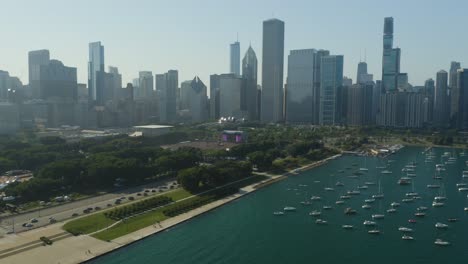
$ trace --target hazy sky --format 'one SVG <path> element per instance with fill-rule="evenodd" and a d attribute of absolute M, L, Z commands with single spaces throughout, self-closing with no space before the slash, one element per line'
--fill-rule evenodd
<path fill-rule="evenodd" d="M 345 62 L 345 75 L 355 79 L 357 64 L 366 49 L 369 71 L 380 79 L 383 22 L 384 16 L 393 16 L 395 20 L 395 45 L 402 49 L 401 70 L 409 73 L 409 81 L 414 85 L 420 85 L 428 78 L 435 78 L 435 73 L 442 68 L 448 70 L 451 60 L 461 61 L 462 66 L 468 67 L 468 0 L 393 0 L 389 1 L 371 0 L 241 0 L 232 1 L 214 0 L 27 0 L 0 0 L 1 13 L 0 18 L 0 69 L 9 71 L 11 75 L 19 76 L 24 83 L 28 83 L 27 52 L 36 49 L 49 49 L 52 58 L 61 60 L 68 66 L 78 67 L 78 82 L 87 82 L 88 42 L 101 40 L 105 48 L 106 66 L 117 66 L 122 74 L 124 83 L 138 76 L 139 70 L 150 70 L 154 73 L 163 73 L 170 69 L 179 69 L 179 81 L 192 79 L 196 74 L 209 86 L 209 74 L 229 72 L 229 44 L 235 40 L 238 32 L 241 45 L 241 58 L 251 42 L 261 65 L 262 21 L 274 17 L 285 21 L 285 71 L 287 67 L 287 55 L 291 49 L 313 48 L 330 50 L 332 54 L 343 54 Z"/>

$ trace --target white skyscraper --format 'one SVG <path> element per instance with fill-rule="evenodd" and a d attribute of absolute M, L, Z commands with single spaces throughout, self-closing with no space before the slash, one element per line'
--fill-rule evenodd
<path fill-rule="evenodd" d="M 240 76 L 240 43 L 237 41 L 231 44 L 230 45 L 230 73 L 233 73 L 237 75 L 235 76 Z"/>

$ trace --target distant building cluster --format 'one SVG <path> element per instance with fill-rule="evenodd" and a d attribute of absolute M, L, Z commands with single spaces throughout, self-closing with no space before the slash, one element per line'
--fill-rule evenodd
<path fill-rule="evenodd" d="M 171 70 L 156 75 L 151 71 L 140 71 L 137 78 L 124 86 L 118 67 L 108 66 L 106 71 L 104 46 L 99 42 L 89 43 L 88 82 L 83 84 L 77 82 L 77 68 L 67 66 L 59 60 L 52 59 L 48 50 L 31 51 L 28 55 L 29 83 L 24 85 L 20 79 L 0 70 L 0 134 L 12 134 L 23 128 L 54 128 L 64 126 L 78 126 L 85 129 L 131 127 L 152 124 L 198 123 L 212 121 L 229 122 L 233 120 L 249 120 L 270 123 L 365 126 L 374 125 L 385 127 L 410 128 L 430 127 L 468 129 L 468 69 L 462 69 L 459 62 L 452 62 L 449 72 L 442 70 L 437 73 L 435 80 L 429 79 L 421 86 L 413 86 L 408 81 L 408 74 L 400 71 L 401 49 L 393 47 L 394 31 L 394 19 L 388 16 L 384 20 L 381 80 L 374 80 L 374 74 L 368 73 L 366 61 L 359 61 L 355 83 L 343 75 L 344 56 L 334 54 L 324 49 L 308 49 L 290 50 L 288 57 L 288 67 L 284 70 L 284 57 L 285 23 L 277 18 L 263 21 L 262 72 L 261 86 L 258 81 L 258 60 L 254 50 L 250 45 L 241 60 L 240 41 L 230 44 L 229 72 L 210 75 L 209 87 L 199 77 L 179 82 L 179 71 Z M 286 70 L 287 78 L 282 78 Z"/>

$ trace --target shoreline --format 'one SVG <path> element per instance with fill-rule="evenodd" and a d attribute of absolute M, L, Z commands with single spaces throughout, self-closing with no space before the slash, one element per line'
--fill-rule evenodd
<path fill-rule="evenodd" d="M 12 264 L 27 263 L 34 262 L 39 263 L 89 263 L 99 258 L 115 252 L 126 247 L 153 236 L 196 218 L 237 200 L 258 190 L 271 185 L 285 179 L 289 176 L 294 176 L 298 174 L 318 167 L 326 164 L 331 160 L 335 159 L 343 155 L 341 153 L 327 158 L 307 164 L 299 168 L 288 171 L 282 174 L 276 175 L 265 173 L 259 173 L 267 176 L 270 178 L 259 182 L 243 187 L 237 193 L 198 208 L 188 212 L 162 221 L 159 226 L 155 224 L 141 229 L 110 241 L 103 241 L 95 238 L 89 235 L 71 236 L 59 241 L 51 246 L 43 246 L 2 258 L 1 260 Z M 43 227 L 42 230 L 51 232 L 59 230 L 63 231 L 61 228 L 64 223 L 60 223 L 62 224 Z M 53 262 L 47 256 L 56 256 Z"/>

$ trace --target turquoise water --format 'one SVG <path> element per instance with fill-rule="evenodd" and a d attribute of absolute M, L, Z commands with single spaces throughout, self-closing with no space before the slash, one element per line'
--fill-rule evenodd
<path fill-rule="evenodd" d="M 435 172 L 435 163 L 425 163 L 421 148 L 405 148 L 388 159 L 396 160 L 387 166 L 394 174 L 383 174 L 375 166 L 380 166 L 386 161 L 381 159 L 346 156 L 330 162 L 326 165 L 293 177 L 258 191 L 223 207 L 166 231 L 95 260 L 90 263 L 108 264 L 121 263 L 131 264 L 136 263 L 224 263 L 228 264 L 243 263 L 443 263 L 468 263 L 468 215 L 462 208 L 468 207 L 467 194 L 458 192 L 455 184 L 462 181 L 462 175 L 467 157 L 459 157 L 456 164 L 446 166 L 447 170 L 442 173 L 443 180 L 432 179 Z M 367 211 L 361 208 L 365 199 L 378 192 L 378 184 L 347 200 L 345 205 L 335 205 L 335 201 L 348 190 L 352 190 L 367 181 L 380 182 L 385 198 L 372 204 L 373 208 Z M 418 161 L 413 185 L 403 186 L 397 185 L 397 180 L 404 175 L 400 170 L 411 161 Z M 372 220 L 371 215 L 377 213 L 385 213 L 385 219 L 376 221 L 383 235 L 370 235 L 362 224 L 364 220 Z M 325 203 L 334 206 L 331 211 L 322 211 L 321 218 L 328 221 L 328 225 L 316 225 L 314 217 L 307 214 L 314 209 L 320 210 Z M 402 234 L 397 230 L 400 225 L 413 228 L 414 241 L 405 241 L 401 239 Z M 407 192 L 411 192 L 413 188 L 423 198 L 407 205 L 401 202 Z M 433 199 L 440 192 L 446 196 L 447 200 L 444 207 L 436 208 L 431 207 Z M 286 206 L 295 206 L 297 211 L 287 213 L 283 216 L 273 216 L 272 212 L 280 210 Z M 358 179 L 347 177 L 364 165 L 370 170 Z M 428 210 L 425 218 L 416 218 L 414 214 L 418 206 L 427 206 Z M 402 204 L 396 214 L 386 214 L 391 202 L 398 202 Z M 309 200 L 312 195 L 323 197 L 321 202 L 314 202 L 309 206 L 300 205 L 301 201 Z M 439 247 L 433 244 L 437 237 L 452 243 L 447 247 Z M 434 149 L 439 164 L 441 154 L 447 150 L 456 155 L 461 150 Z M 347 216 L 342 212 L 347 206 L 357 210 L 359 214 L 352 216 Z M 434 226 L 437 221 L 449 224 L 448 230 L 437 230 Z M 444 185 L 441 191 L 428 189 L 426 185 L 435 183 Z M 344 224 L 353 224 L 356 230 L 345 230 L 340 227 Z M 335 188 L 336 192 L 326 192 L 323 188 L 330 186 Z M 460 222 L 452 223 L 446 222 L 448 218 L 458 218 Z M 336 181 L 344 182 L 345 187 L 334 186 Z M 415 224 L 408 224 L 409 218 L 419 221 Z M 352 166 L 351 170 L 344 169 Z"/>

